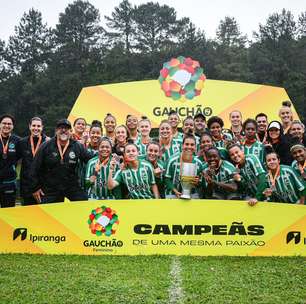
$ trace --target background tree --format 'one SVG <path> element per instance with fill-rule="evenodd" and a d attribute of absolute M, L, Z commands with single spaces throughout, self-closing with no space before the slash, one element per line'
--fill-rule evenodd
<path fill-rule="evenodd" d="M 216 32 L 215 49 L 215 72 L 217 76 L 221 79 L 228 80 L 245 81 L 249 81 L 250 77 L 250 73 L 248 65 L 247 37 L 240 32 L 238 23 L 235 18 L 229 17 L 225 17 L 225 19 L 220 21 L 220 23 Z"/>
<path fill-rule="evenodd" d="M 103 66 L 102 62 L 103 52 L 103 29 L 100 25 L 100 15 L 98 10 L 91 4 L 87 1 L 83 1 L 77 0 L 67 6 L 64 13 L 59 14 L 59 21 L 54 31 L 54 35 L 55 51 L 51 58 L 51 62 L 48 71 L 47 79 L 49 91 L 53 92 L 49 98 L 50 102 L 61 106 L 54 107 L 48 106 L 44 111 L 45 117 L 53 126 L 56 118 L 67 116 L 82 87 L 93 85 L 103 82 Z"/>
<path fill-rule="evenodd" d="M 157 79 L 161 65 L 172 57 L 181 55 L 190 56 L 200 62 L 208 78 L 250 82 L 285 87 L 301 117 L 306 117 L 306 12 L 302 12 L 296 21 L 290 11 L 283 10 L 268 17 L 264 24 L 260 24 L 258 30 L 254 34 L 254 41 L 248 41 L 246 35 L 240 32 L 238 23 L 234 18 L 226 17 L 220 21 L 215 38 L 206 39 L 204 31 L 197 28 L 188 17 L 178 19 L 175 8 L 152 2 L 148 2 L 135 7 L 127 0 L 123 0 L 113 11 L 110 16 L 105 16 L 107 29 L 103 29 L 100 22 L 100 12 L 87 1 L 77 0 L 68 5 L 64 12 L 60 14 L 57 25 L 51 30 L 43 23 L 41 13 L 33 8 L 23 15 L 13 34 L 6 43 L 0 39 L 0 113 L 9 112 L 17 117 L 17 133 L 24 136 L 27 131 L 26 126 L 30 117 L 38 115 L 44 118 L 47 131 L 52 136 L 56 120 L 67 116 L 78 95 L 83 87 L 106 83 L 153 79 Z"/>
<path fill-rule="evenodd" d="M 8 72 L 10 76 L 5 85 L 6 91 L 0 93 L 2 98 L 6 101 L 7 109 L 17 117 L 22 116 L 25 121 L 28 121 L 32 115 L 37 115 L 42 112 L 44 103 L 41 97 L 43 91 L 40 85 L 40 75 L 47 69 L 52 47 L 51 42 L 51 32 L 47 25 L 43 23 L 41 13 L 31 8 L 28 13 L 24 13 L 18 26 L 16 26 L 14 35 L 10 36 L 6 51 L 5 58 Z M 24 127 L 24 121 L 17 120 L 17 131 Z"/>

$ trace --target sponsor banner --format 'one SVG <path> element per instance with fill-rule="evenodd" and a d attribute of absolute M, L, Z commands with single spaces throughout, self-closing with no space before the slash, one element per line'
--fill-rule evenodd
<path fill-rule="evenodd" d="M 258 112 L 265 112 L 268 116 L 270 121 L 277 119 L 279 121 L 278 112 L 282 102 L 289 99 L 289 98 L 284 88 L 246 83 L 211 80 L 206 80 L 200 95 L 196 96 L 192 99 L 174 100 L 166 96 L 158 80 L 154 80 L 131 82 L 103 85 L 83 88 L 70 113 L 69 119 L 72 123 L 77 117 L 84 117 L 89 122 L 98 117 L 103 119 L 107 113 L 113 114 L 117 119 L 117 124 L 125 123 L 127 114 L 132 114 L 138 117 L 145 115 L 152 121 L 152 127 L 158 127 L 160 121 L 168 117 L 168 113 L 172 110 L 176 110 L 182 118 L 200 113 L 208 117 L 214 115 L 220 116 L 225 121 L 225 127 L 229 127 L 229 113 L 234 110 L 241 111 L 243 118 L 255 117 Z M 292 105 L 294 119 L 298 119 L 298 115 Z"/>
<path fill-rule="evenodd" d="M 0 209 L 0 253 L 76 254 L 97 255 L 143 255 L 162 254 L 206 256 L 210 255 L 249 256 L 288 256 L 299 255 L 306 256 L 306 206 L 285 204 L 267 203 L 259 203 L 254 207 L 247 206 L 247 202 L 199 200 L 186 201 L 182 200 L 140 200 L 134 201 L 128 200 L 114 201 L 109 200 L 105 201 L 66 203 Z"/>

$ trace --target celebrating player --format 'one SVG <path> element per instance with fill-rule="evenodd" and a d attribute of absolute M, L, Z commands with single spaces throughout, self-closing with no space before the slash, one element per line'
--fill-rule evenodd
<path fill-rule="evenodd" d="M 183 163 L 186 158 L 191 158 L 188 160 L 186 159 L 186 162 L 196 164 L 196 175 L 192 182 L 195 186 L 191 194 L 192 198 L 200 198 L 199 189 L 195 189 L 199 182 L 199 178 L 201 173 L 202 163 L 195 154 L 196 150 L 196 142 L 195 137 L 191 134 L 189 134 L 184 136 L 182 147 L 182 152 L 172 155 L 169 159 L 166 166 L 165 178 L 166 188 L 166 198 L 180 198 L 182 194 L 182 190 L 181 183 Z"/>
<path fill-rule="evenodd" d="M 163 120 L 160 124 L 159 129 L 159 140 L 161 148 L 161 159 L 166 163 L 169 159 L 171 156 L 180 151 L 180 144 L 172 138 L 172 129 L 170 124 L 167 120 Z"/>
<path fill-rule="evenodd" d="M 212 147 L 206 152 L 207 158 L 207 164 L 204 164 L 203 169 L 204 181 L 204 185 L 206 198 L 219 199 L 224 199 L 222 200 L 231 199 L 240 199 L 240 195 L 237 193 L 238 189 L 237 183 L 234 180 L 234 176 L 237 172 L 236 168 L 229 162 L 225 160 L 222 160 L 219 151 L 216 147 Z"/>
<path fill-rule="evenodd" d="M 129 143 L 125 146 L 124 153 L 124 167 L 116 173 L 113 178 L 113 173 L 115 169 L 116 165 L 116 161 L 114 158 L 111 160 L 109 173 L 108 180 L 108 187 L 110 191 L 115 188 L 121 184 L 123 184 L 128 188 L 129 198 L 134 199 L 146 199 L 159 198 L 158 189 L 155 180 L 154 171 L 153 167 L 150 163 L 145 160 L 138 159 L 138 150 L 137 146 L 133 143 Z"/>
<path fill-rule="evenodd" d="M 269 151 L 267 151 L 266 160 L 266 164 L 268 169 L 268 173 L 266 177 L 265 189 L 263 193 L 268 201 L 276 202 L 304 204 L 305 200 L 306 190 L 305 184 L 302 183 L 302 182 L 291 167 L 285 165 L 281 165 L 279 157 L 272 149 Z"/>
<path fill-rule="evenodd" d="M 85 184 L 88 192 L 89 199 L 95 199 L 99 200 L 120 198 L 121 194 L 115 191 L 117 190 L 120 192 L 120 187 L 118 187 L 112 191 L 108 189 L 107 185 L 110 168 L 110 164 L 112 157 L 111 153 L 112 151 L 112 143 L 108 137 L 103 137 L 99 145 L 99 155 L 89 161 L 86 168 L 85 180 Z M 120 169 L 117 162 L 113 171 L 113 175 Z"/>

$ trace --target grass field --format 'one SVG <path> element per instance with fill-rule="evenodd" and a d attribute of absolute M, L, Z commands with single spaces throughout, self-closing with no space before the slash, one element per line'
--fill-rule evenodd
<path fill-rule="evenodd" d="M 274 303 L 284 303 L 297 304 L 306 303 L 306 260 L 300 257 L 290 258 L 207 257 L 140 256 L 133 257 L 119 256 L 52 256 L 11 254 L 9 255 L 0 255 L 0 303 L 32 303 L 149 303 Z"/>

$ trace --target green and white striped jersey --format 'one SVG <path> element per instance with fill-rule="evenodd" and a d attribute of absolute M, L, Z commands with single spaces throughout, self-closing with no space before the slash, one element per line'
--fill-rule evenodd
<path fill-rule="evenodd" d="M 138 148 L 139 152 L 139 156 L 146 156 L 146 152 L 147 144 L 143 144 L 142 141 L 142 140 L 140 135 L 135 143 Z"/>
<path fill-rule="evenodd" d="M 291 166 L 294 170 L 294 171 L 301 180 L 305 183 L 306 183 L 305 177 L 302 176 L 302 175 L 297 162 L 298 161 L 294 160 L 291 165 Z M 306 166 L 303 170 L 304 174 L 304 176 L 306 176 Z"/>
<path fill-rule="evenodd" d="M 177 132 L 176 136 L 175 136 L 171 139 L 176 142 L 180 145 L 182 145 L 184 135 L 182 134 L 184 133 L 178 132 Z"/>
<path fill-rule="evenodd" d="M 233 183 L 234 181 L 233 176 L 237 171 L 236 167 L 233 164 L 223 159 L 219 169 L 212 177 L 213 181 L 217 182 L 226 183 Z M 223 188 L 219 187 L 214 187 L 213 192 L 214 192 L 213 196 L 215 196 L 226 199 L 226 195 L 231 194 L 229 195 L 234 195 L 234 193 L 225 191 Z M 209 168 L 207 163 L 206 162 L 203 166 L 202 171 L 206 172 Z M 206 181 L 204 177 L 203 179 L 205 188 L 209 187 Z"/>
<path fill-rule="evenodd" d="M 181 162 L 180 164 L 181 157 L 181 153 L 176 153 L 170 157 L 166 165 L 165 177 L 170 179 L 174 186 L 178 191 L 181 191 L 181 184 L 180 180 L 181 170 Z M 191 163 L 196 164 L 196 175 L 201 178 L 202 166 L 203 166 L 201 161 L 199 160 L 197 156 L 194 156 Z M 169 195 L 174 194 L 171 189 L 165 189 L 166 196 L 167 195 Z M 196 188 L 195 190 L 194 188 L 192 193 L 196 193 Z"/>
<path fill-rule="evenodd" d="M 272 189 L 272 197 L 269 199 L 272 201 L 287 203 L 297 203 L 301 196 L 301 192 L 305 191 L 305 186 L 303 183 L 290 166 L 280 165 L 280 175 L 276 178 L 275 187 L 273 187 L 267 172 L 266 178 L 267 186 Z"/>
<path fill-rule="evenodd" d="M 87 149 L 88 151 L 92 153 L 92 154 L 96 156 L 97 154 L 98 156 L 99 151 L 94 149 L 93 148 L 89 146 Z"/>
<path fill-rule="evenodd" d="M 147 199 L 154 198 L 153 191 L 152 193 L 151 186 L 156 184 L 155 179 L 153 166 L 148 162 L 144 160 L 139 159 L 138 169 L 137 170 L 129 168 L 122 170 L 117 171 L 115 175 L 114 180 L 121 184 L 125 184 L 128 190 L 129 194 L 129 198 L 136 199 Z"/>
<path fill-rule="evenodd" d="M 115 199 L 115 197 L 113 191 L 109 190 L 108 191 L 107 185 L 109 173 L 109 167 L 111 158 L 105 166 L 101 166 L 99 171 L 100 172 L 96 173 L 95 169 L 99 159 L 97 155 L 87 163 L 86 171 L 85 176 L 85 183 L 88 194 L 88 197 L 91 199 L 103 200 L 104 199 Z M 94 184 L 90 182 L 90 177 L 92 176 L 96 176 L 96 180 Z M 119 166 L 117 164 L 116 167 L 114 171 L 113 176 L 115 175 L 115 172 L 119 170 Z"/>
<path fill-rule="evenodd" d="M 263 166 L 265 163 L 265 148 L 263 144 L 259 141 L 254 142 L 251 146 L 243 145 L 243 148 L 245 155 L 256 155 L 260 161 Z"/>
<path fill-rule="evenodd" d="M 157 162 L 157 167 L 161 169 L 162 171 L 161 175 L 160 176 L 156 176 L 155 174 L 155 180 L 158 187 L 158 188 L 160 195 L 161 198 L 164 198 L 164 176 L 165 164 L 162 160 L 158 159 Z M 149 162 L 150 161 L 145 158 L 148 156 L 141 156 L 138 158 L 145 160 Z"/>
<path fill-rule="evenodd" d="M 249 154 L 251 155 L 246 155 L 245 159 L 245 163 L 243 167 L 239 168 L 241 177 L 242 177 L 242 183 L 244 183 L 246 187 L 247 188 L 242 190 L 249 196 L 255 196 L 257 189 L 259 181 L 258 176 L 261 174 L 266 173 L 260 161 L 256 155 L 255 155 Z"/>
<path fill-rule="evenodd" d="M 217 182 L 232 182 L 233 180 L 233 176 L 237 171 L 236 167 L 231 163 L 223 159 L 218 172 L 212 176 L 213 180 Z M 203 166 L 202 171 L 206 171 L 209 169 L 207 164 L 206 162 Z"/>
<path fill-rule="evenodd" d="M 161 149 L 162 153 L 161 160 L 165 163 L 169 160 L 171 156 L 181 151 L 181 145 L 177 142 L 173 140 L 172 141 L 170 147 L 167 149 L 164 148 L 162 144 Z"/>

